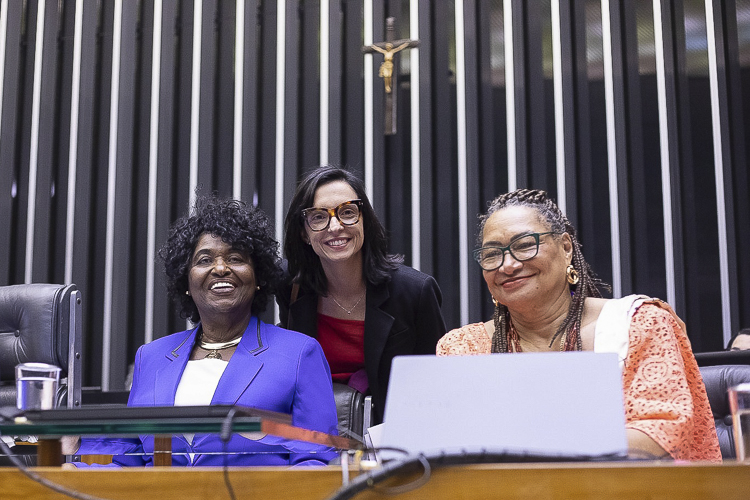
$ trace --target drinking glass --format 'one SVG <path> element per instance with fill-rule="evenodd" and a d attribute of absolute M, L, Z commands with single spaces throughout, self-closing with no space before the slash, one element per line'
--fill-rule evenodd
<path fill-rule="evenodd" d="M 17 408 L 23 410 L 43 410 L 55 408 L 57 403 L 57 393 L 61 368 L 45 363 L 23 363 L 16 366 Z"/>
<path fill-rule="evenodd" d="M 750 462 L 750 383 L 744 383 L 728 389 L 729 400 L 733 423 L 733 429 L 735 440 L 735 446 L 737 454 L 737 460 Z"/>

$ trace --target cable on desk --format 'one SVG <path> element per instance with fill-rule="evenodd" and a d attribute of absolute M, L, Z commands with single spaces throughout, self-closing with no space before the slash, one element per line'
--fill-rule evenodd
<path fill-rule="evenodd" d="M 235 417 L 236 412 L 236 408 L 232 407 L 227 414 L 224 419 L 221 427 L 220 438 L 223 444 L 223 474 L 224 482 L 231 500 L 236 500 L 235 493 L 230 481 L 228 471 L 228 443 L 231 437 L 232 431 L 233 418 Z"/>
<path fill-rule="evenodd" d="M 7 456 L 20 472 L 30 479 L 52 490 L 67 496 L 81 500 L 107 500 L 102 498 L 73 490 L 67 488 L 51 481 L 30 470 L 19 460 L 14 456 L 12 451 L 8 445 L 0 438 L 0 451 Z"/>
<path fill-rule="evenodd" d="M 619 454 L 607 455 L 595 458 L 580 456 L 564 456 L 489 450 L 481 449 L 477 451 L 463 450 L 451 453 L 443 452 L 427 455 L 423 454 L 409 455 L 403 458 L 389 461 L 381 468 L 356 477 L 333 494 L 328 500 L 347 500 L 368 489 L 387 494 L 400 494 L 420 487 L 427 483 L 431 476 L 431 471 L 441 466 L 492 463 L 532 463 L 602 461 L 622 460 L 626 458 Z M 395 487 L 385 488 L 376 486 L 384 481 L 402 474 L 412 473 L 422 469 L 421 477 L 409 483 Z M 383 447 L 377 449 L 364 451 L 382 451 Z"/>

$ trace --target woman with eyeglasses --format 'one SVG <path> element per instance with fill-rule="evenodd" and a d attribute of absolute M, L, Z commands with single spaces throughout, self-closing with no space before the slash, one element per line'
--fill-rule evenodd
<path fill-rule="evenodd" d="M 622 367 L 627 439 L 631 457 L 658 458 L 670 456 L 675 459 L 721 461 L 721 455 L 709 402 L 683 323 L 666 303 L 639 294 L 617 299 L 602 299 L 599 287 L 606 287 L 594 274 L 584 257 L 573 226 L 544 191 L 521 189 L 500 196 L 492 201 L 486 214 L 480 217 L 476 257 L 495 304 L 494 318 L 484 323 L 470 324 L 450 332 L 441 339 L 437 348 L 437 355 L 451 355 L 548 351 L 617 352 Z"/>
<path fill-rule="evenodd" d="M 326 165 L 309 171 L 298 185 L 285 220 L 284 254 L 288 262 L 288 286 L 277 296 L 282 326 L 315 337 L 321 345 L 331 369 L 333 381 L 347 384 L 361 392 L 372 394 L 375 424 L 382 420 L 392 358 L 398 355 L 434 353 L 437 341 L 446 331 L 441 311 L 441 292 L 434 278 L 402 264 L 403 257 L 387 253 L 386 231 L 378 219 L 367 197 L 364 182 L 345 169 Z"/>

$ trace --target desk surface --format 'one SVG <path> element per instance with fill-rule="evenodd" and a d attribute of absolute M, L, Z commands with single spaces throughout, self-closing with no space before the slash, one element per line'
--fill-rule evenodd
<path fill-rule="evenodd" d="M 730 462 L 719 465 L 681 464 L 654 462 L 615 464 L 569 464 L 477 465 L 445 467 L 433 471 L 430 481 L 419 489 L 395 497 L 368 491 L 353 497 L 359 500 L 393 498 L 403 499 L 456 500 L 464 499 L 481 500 L 493 498 L 570 500 L 590 499 L 631 500 L 637 498 L 667 500 L 747 500 L 750 496 L 750 466 Z M 88 494 L 114 500 L 138 498 L 142 500 L 183 500 L 187 498 L 228 498 L 221 469 L 194 469 L 174 468 L 99 470 L 62 470 L 54 468 L 36 468 L 45 478 Z M 330 465 L 324 468 L 234 468 L 229 470 L 229 477 L 238 499 L 261 498 L 265 500 L 310 499 L 327 499 L 341 486 L 341 469 Z M 0 495 L 5 500 L 59 500 L 68 498 L 30 480 L 13 468 L 1 468 L 0 473 Z"/>

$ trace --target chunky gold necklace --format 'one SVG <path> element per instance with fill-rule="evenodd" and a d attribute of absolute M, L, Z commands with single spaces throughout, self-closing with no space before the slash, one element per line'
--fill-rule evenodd
<path fill-rule="evenodd" d="M 242 338 L 241 336 L 232 340 L 227 342 L 217 343 L 211 343 L 203 341 L 203 334 L 201 331 L 201 335 L 199 341 L 199 347 L 209 352 L 203 359 L 223 359 L 219 351 L 227 349 L 235 346 L 239 344 Z"/>

